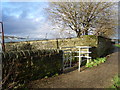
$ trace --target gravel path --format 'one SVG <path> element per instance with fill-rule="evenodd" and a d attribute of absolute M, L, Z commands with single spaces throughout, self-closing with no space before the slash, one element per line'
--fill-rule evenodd
<path fill-rule="evenodd" d="M 80 72 L 77 71 L 79 70 L 75 70 L 71 72 L 64 74 L 59 75 L 55 77 L 51 77 L 47 79 L 42 79 L 33 81 L 28 84 L 28 88 L 107 88 L 112 85 L 112 81 L 111 81 L 114 76 L 118 73 L 118 52 L 119 54 L 118 50 L 116 49 L 117 51 L 113 52 L 115 53 L 110 54 L 106 62 L 96 67 L 88 68 L 84 70 L 83 70 Z"/>

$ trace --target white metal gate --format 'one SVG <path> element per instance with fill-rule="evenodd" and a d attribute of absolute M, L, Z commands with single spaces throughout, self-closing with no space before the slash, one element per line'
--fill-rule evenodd
<path fill-rule="evenodd" d="M 91 52 L 90 53 L 89 48 L 92 48 L 89 46 L 77 46 L 75 47 L 61 47 L 61 48 L 63 51 L 63 70 L 64 70 L 68 69 L 72 67 L 72 62 L 73 58 L 77 58 L 75 57 L 79 58 L 79 63 L 78 68 L 79 66 L 78 70 L 80 71 L 80 67 L 82 62 L 86 60 L 87 60 L 87 63 L 90 62 L 91 58 L 89 55 Z M 73 53 L 76 53 L 77 55 L 78 56 L 74 56 Z M 87 51 L 84 51 L 85 48 Z M 83 60 L 83 58 L 84 58 L 84 59 Z"/>
<path fill-rule="evenodd" d="M 63 47 L 61 48 L 63 51 L 63 70 L 70 68 L 72 65 L 72 57 L 73 59 L 72 54 L 72 49 L 71 48 L 73 47 Z"/>

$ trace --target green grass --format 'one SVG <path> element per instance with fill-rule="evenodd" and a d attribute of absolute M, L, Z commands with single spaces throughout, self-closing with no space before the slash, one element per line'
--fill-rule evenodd
<path fill-rule="evenodd" d="M 116 47 L 120 47 L 120 45 L 116 44 L 115 45 Z"/>
<path fill-rule="evenodd" d="M 114 80 L 112 80 L 114 84 L 109 88 L 113 88 L 117 90 L 118 90 L 118 87 L 120 87 L 120 78 L 117 74 L 113 79 Z"/>
<path fill-rule="evenodd" d="M 92 61 L 86 64 L 86 67 L 91 67 L 98 66 L 100 64 L 105 62 L 106 60 L 105 56 L 104 58 L 99 58 L 95 59 Z"/>

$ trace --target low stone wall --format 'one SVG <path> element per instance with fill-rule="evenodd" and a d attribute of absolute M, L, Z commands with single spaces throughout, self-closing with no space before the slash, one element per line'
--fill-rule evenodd
<path fill-rule="evenodd" d="M 64 39 L 47 40 L 34 41 L 24 42 L 9 43 L 7 43 L 5 44 L 6 48 L 6 51 L 14 51 L 23 50 L 38 49 L 59 49 L 61 47 L 65 47 L 80 46 L 90 46 L 97 47 L 97 42 L 98 44 L 97 38 L 96 36 L 90 35 L 84 35 L 86 36 L 82 36 L 79 38 Z"/>
<path fill-rule="evenodd" d="M 8 43 L 5 44 L 6 48 L 6 51 L 13 51 L 26 50 L 30 50 L 37 49 L 35 50 L 42 49 L 59 49 L 61 47 L 66 47 L 81 46 L 90 46 L 92 47 L 91 52 L 92 50 L 92 55 L 93 57 L 97 57 L 101 56 L 106 53 L 106 49 L 107 51 L 111 46 L 112 48 L 111 40 L 107 38 L 102 37 L 98 36 L 100 37 L 97 37 L 93 35 L 86 35 L 82 36 L 79 38 L 62 39 L 50 40 L 46 40 L 34 41 L 24 42 Z"/>
<path fill-rule="evenodd" d="M 31 50 L 27 51 L 15 51 L 4 53 L 2 53 L 2 81 L 3 83 L 2 88 L 5 89 L 16 87 L 17 87 L 22 84 L 23 85 L 28 82 L 32 80 L 36 80 L 36 79 L 45 77 L 46 76 L 51 76 L 61 72 L 63 65 L 62 57 L 63 53 L 62 55 L 63 52 L 59 50 L 34 50 L 30 51 Z"/>
<path fill-rule="evenodd" d="M 98 57 L 103 56 L 105 56 L 110 53 L 114 50 L 113 44 L 111 40 L 111 39 L 99 36 L 98 39 L 97 51 Z"/>

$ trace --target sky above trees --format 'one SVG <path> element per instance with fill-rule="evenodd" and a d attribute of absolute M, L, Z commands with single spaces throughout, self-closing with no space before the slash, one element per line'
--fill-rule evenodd
<path fill-rule="evenodd" d="M 47 15 L 45 12 L 45 8 L 49 7 L 48 6 L 48 2 L 3 2 L 2 5 L 2 20 L 4 23 L 4 27 L 5 35 L 10 35 L 26 37 L 30 36 L 28 37 L 33 38 L 42 38 L 46 37 L 46 33 L 48 38 L 52 38 L 56 37 L 56 35 L 57 31 L 52 30 L 53 26 L 51 26 L 47 18 L 46 19 Z"/>

